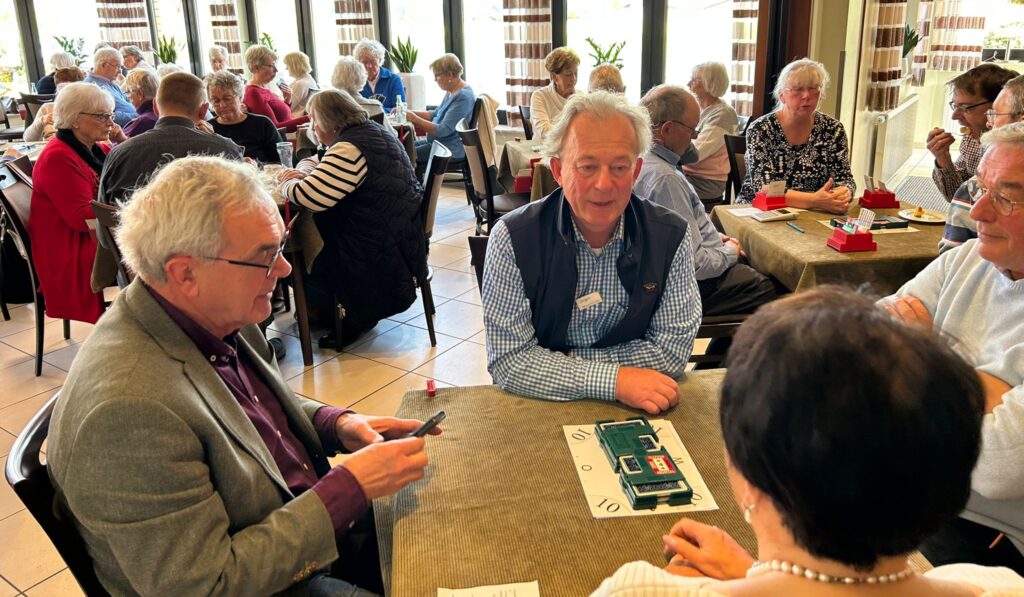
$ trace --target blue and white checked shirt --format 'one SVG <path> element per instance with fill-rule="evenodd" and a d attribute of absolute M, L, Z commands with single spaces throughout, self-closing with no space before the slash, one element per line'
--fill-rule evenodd
<path fill-rule="evenodd" d="M 499 219 L 490 236 L 485 264 L 482 293 L 489 371 L 496 383 L 509 392 L 538 398 L 563 401 L 589 398 L 614 401 L 618 369 L 623 366 L 653 369 L 675 378 L 682 374 L 692 350 L 702 311 L 690 247 L 690 226 L 674 257 L 661 300 L 644 338 L 605 348 L 590 347 L 615 327 L 625 315 L 629 298 L 619 279 L 616 264 L 624 246 L 623 223 L 621 219 L 610 241 L 599 251 L 592 250 L 573 221 L 577 252 L 576 261 L 578 274 L 576 298 L 598 291 L 603 301 L 582 311 L 574 305 L 566 339 L 572 348 L 570 356 L 540 347 L 532 323 L 532 314 L 507 228 Z"/>
<path fill-rule="evenodd" d="M 115 105 L 114 110 L 114 119 L 117 124 L 123 127 L 138 115 L 134 106 L 126 96 L 119 86 L 115 83 L 94 73 L 92 73 L 85 78 L 85 82 L 95 84 L 109 93 L 114 100 Z"/>

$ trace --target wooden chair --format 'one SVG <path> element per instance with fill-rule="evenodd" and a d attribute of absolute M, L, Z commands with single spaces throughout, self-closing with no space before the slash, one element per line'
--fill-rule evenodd
<path fill-rule="evenodd" d="M 453 173 L 461 173 L 463 178 L 457 179 L 450 179 L 451 182 L 462 182 L 468 185 L 471 178 L 469 172 L 466 158 L 461 159 L 453 159 L 449 160 L 446 172 Z M 474 104 L 469 123 L 469 128 L 476 128 L 477 123 L 484 108 L 484 104 L 483 99 L 478 97 Z M 472 204 L 470 193 L 467 185 L 467 202 Z"/>
<path fill-rule="evenodd" d="M 2 118 L 4 129 L 0 131 L 0 141 L 9 141 L 22 138 L 25 131 L 25 127 L 12 127 L 9 119 L 6 101 L 4 104 L 0 106 L 0 118 Z M 11 102 L 16 106 L 17 102 Z"/>
<path fill-rule="evenodd" d="M 470 200 L 473 206 L 477 222 L 476 235 L 484 234 L 484 224 L 487 233 L 500 216 L 530 202 L 530 193 L 516 193 L 494 194 L 491 179 L 486 163 L 478 129 L 468 126 L 463 119 L 455 126 L 466 151 L 466 160 L 470 176 L 470 182 L 466 190 L 471 193 Z"/>
<path fill-rule="evenodd" d="M 446 169 L 451 157 L 451 151 L 441 143 L 435 140 L 432 145 L 426 167 L 423 196 L 420 213 L 428 248 L 433 229 L 437 205 Z M 428 267 L 428 274 L 425 280 L 420 282 L 420 287 L 431 346 L 436 346 L 436 337 L 433 322 L 433 317 L 436 313 L 430 284 L 432 280 L 432 268 Z"/>
<path fill-rule="evenodd" d="M 56 548 L 85 594 L 89 596 L 104 596 L 109 595 L 97 579 L 92 560 L 86 549 L 84 541 L 68 515 L 56 500 L 56 493 L 48 474 L 46 465 L 40 459 L 42 445 L 46 439 L 53 410 L 60 396 L 58 391 L 32 418 L 16 439 L 7 458 L 5 469 L 6 479 L 16 494 L 43 529 Z"/>
<path fill-rule="evenodd" d="M 122 289 L 126 288 L 133 278 L 132 274 L 128 271 L 123 262 L 122 256 L 111 231 L 119 225 L 117 207 L 94 200 L 90 204 L 97 220 L 97 227 L 96 232 L 99 245 L 111 253 L 116 262 L 118 287 Z"/>
<path fill-rule="evenodd" d="M 520 105 L 518 108 L 520 113 L 526 140 L 533 140 L 533 127 L 531 119 L 531 108 L 528 106 Z"/>
<path fill-rule="evenodd" d="M 30 209 L 32 190 L 31 182 L 20 169 L 14 168 L 9 163 L 0 165 L 0 229 L 12 236 L 22 258 L 26 261 L 33 291 L 33 300 L 35 312 L 36 340 L 35 373 L 37 377 L 41 375 L 45 326 L 45 303 L 43 295 L 39 287 L 38 278 L 32 258 L 31 242 L 27 230 L 27 225 Z M 66 319 L 62 321 L 64 339 L 70 339 L 70 321 Z"/>
<path fill-rule="evenodd" d="M 727 180 L 725 194 L 724 203 L 727 204 L 733 203 L 735 199 L 739 195 L 745 176 L 745 164 L 744 155 L 746 151 L 746 138 L 743 136 L 731 135 L 724 135 L 727 154 L 730 166 L 730 172 Z"/>
<path fill-rule="evenodd" d="M 25 127 L 30 126 L 34 120 L 43 104 L 53 102 L 56 94 L 39 94 L 21 93 L 21 103 L 26 107 Z"/>

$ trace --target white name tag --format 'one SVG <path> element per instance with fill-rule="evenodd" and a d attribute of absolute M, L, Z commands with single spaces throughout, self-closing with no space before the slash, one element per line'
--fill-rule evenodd
<path fill-rule="evenodd" d="M 581 311 L 598 304 L 603 300 L 599 292 L 596 291 L 578 298 L 575 302 L 579 310 Z"/>

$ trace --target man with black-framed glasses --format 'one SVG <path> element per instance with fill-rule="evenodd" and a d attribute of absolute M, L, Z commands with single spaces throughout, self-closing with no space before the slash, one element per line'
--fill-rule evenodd
<path fill-rule="evenodd" d="M 927 138 L 927 147 L 935 159 L 932 175 L 934 182 L 947 201 L 951 201 L 957 188 L 975 174 L 981 155 L 979 139 L 988 129 L 986 113 L 1007 81 L 1017 76 L 1017 72 L 989 63 L 985 63 L 969 70 L 946 83 L 951 88 L 951 99 L 949 103 L 953 119 L 961 124 L 959 155 L 954 161 L 950 151 L 957 137 L 938 126 L 929 132 Z"/>
<path fill-rule="evenodd" d="M 981 454 L 972 477 L 972 497 L 962 518 L 927 542 L 921 550 L 933 565 L 960 562 L 1005 566 L 1024 573 L 1024 539 L 1019 531 L 1024 528 L 1024 122 L 1016 122 L 989 131 L 980 139 L 985 150 L 978 167 L 976 197 L 970 212 L 977 225 L 978 237 L 946 252 L 883 303 L 893 315 L 909 323 L 936 330 L 975 370 L 987 394 Z M 942 458 L 942 454 L 927 454 L 923 458 Z"/>

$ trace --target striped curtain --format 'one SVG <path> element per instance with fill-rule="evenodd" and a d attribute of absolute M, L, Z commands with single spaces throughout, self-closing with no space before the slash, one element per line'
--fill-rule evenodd
<path fill-rule="evenodd" d="M 977 2 L 973 0 L 934 0 L 932 14 L 931 43 L 929 53 L 928 69 L 932 69 L 959 72 L 966 71 L 980 64 L 985 32 L 985 16 L 972 16 L 971 9 L 977 10 Z"/>
<path fill-rule="evenodd" d="M 550 78 L 544 67 L 544 59 L 552 49 L 551 7 L 550 0 L 503 0 L 503 12 L 505 54 L 506 96 L 508 104 L 512 106 L 529 105 L 532 92 L 548 84 Z M 511 112 L 510 120 L 518 120 L 518 112 Z"/>
<path fill-rule="evenodd" d="M 228 53 L 226 62 L 228 70 L 237 74 L 244 74 L 242 38 L 236 9 L 235 0 L 208 0 L 213 34 L 213 44 L 225 47 Z"/>
<path fill-rule="evenodd" d="M 376 39 L 371 6 L 369 0 L 334 0 L 339 56 L 350 56 L 357 42 L 364 38 Z"/>
<path fill-rule="evenodd" d="M 933 4 L 932 0 L 920 0 L 916 30 L 920 40 L 913 53 L 912 81 L 912 85 L 918 87 L 924 85 L 924 80 L 928 62 L 928 53 L 930 45 L 930 36 Z"/>
<path fill-rule="evenodd" d="M 756 46 L 758 15 L 758 0 L 733 0 L 733 25 L 731 91 L 733 95 L 732 102 L 734 108 L 739 115 L 748 116 L 752 115 L 755 74 Z"/>
<path fill-rule="evenodd" d="M 873 45 L 871 51 L 871 65 L 869 73 L 868 98 L 868 109 L 874 111 L 885 111 L 897 107 L 899 103 L 899 91 L 902 78 L 902 53 L 904 37 L 904 26 L 906 19 L 907 0 L 879 0 L 873 28 Z"/>
<path fill-rule="evenodd" d="M 96 5 L 99 21 L 100 39 L 110 43 L 115 49 L 134 44 L 144 52 L 147 62 L 153 64 L 153 52 L 154 48 L 150 30 L 145 0 L 97 0 Z"/>

